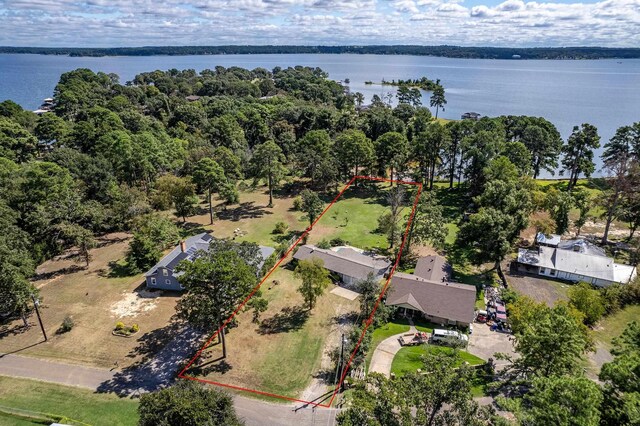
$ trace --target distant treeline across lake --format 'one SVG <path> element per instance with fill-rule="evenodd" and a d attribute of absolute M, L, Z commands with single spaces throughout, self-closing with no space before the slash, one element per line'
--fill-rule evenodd
<path fill-rule="evenodd" d="M 569 47 L 520 48 L 502 47 L 425 46 L 415 45 L 379 45 L 357 46 L 307 46 L 285 45 L 263 45 L 253 46 L 228 45 L 224 46 L 157 46 L 106 48 L 65 48 L 25 47 L 0 47 L 0 53 L 63 55 L 79 57 L 127 56 L 184 55 L 258 54 L 364 54 L 387 55 L 411 55 L 479 59 L 575 59 L 640 58 L 640 48 Z"/>

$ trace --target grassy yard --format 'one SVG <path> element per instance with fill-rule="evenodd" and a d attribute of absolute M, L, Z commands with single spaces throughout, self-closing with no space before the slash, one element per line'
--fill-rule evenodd
<path fill-rule="evenodd" d="M 265 186 L 239 192 L 239 203 L 225 208 L 220 201 L 214 208 L 216 213 L 213 225 L 210 224 L 207 204 L 203 202 L 200 214 L 187 219 L 190 226 L 200 226 L 207 230 L 211 230 L 216 238 L 233 238 L 239 241 L 249 241 L 268 246 L 276 247 L 279 243 L 280 236 L 273 234 L 276 222 L 283 222 L 288 225 L 290 231 L 302 231 L 309 225 L 304 217 L 304 213 L 292 210 L 295 197 L 282 195 L 274 198 L 274 203 L 273 207 L 268 207 L 268 193 Z M 240 230 L 242 235 L 237 237 L 233 234 L 236 229 Z"/>
<path fill-rule="evenodd" d="M 392 321 L 384 325 L 373 330 L 372 335 L 372 341 L 369 352 L 366 357 L 366 367 L 368 368 L 371 358 L 376 347 L 385 339 L 394 335 L 408 332 L 410 328 L 409 322 L 404 318 L 394 318 Z M 433 329 L 438 326 L 423 319 L 416 319 L 412 320 L 417 330 L 429 333 L 433 332 Z"/>
<path fill-rule="evenodd" d="M 268 310 L 262 314 L 260 325 L 251 321 L 252 312 L 243 312 L 237 315 L 239 326 L 230 330 L 226 337 L 228 353 L 226 360 L 218 360 L 222 354 L 221 346 L 216 344 L 209 347 L 195 369 L 190 372 L 214 381 L 287 396 L 299 398 L 314 376 L 321 371 L 323 352 L 339 345 L 339 337 L 333 342 L 334 333 L 338 328 L 336 321 L 338 316 L 350 314 L 358 309 L 358 300 L 351 301 L 329 293 L 333 286 L 326 290 L 311 311 L 306 308 L 301 295 L 297 292 L 300 282 L 291 271 L 281 267 L 262 285 L 263 297 L 269 301 Z M 276 286 L 274 280 L 280 282 Z"/>
<path fill-rule="evenodd" d="M 594 339 L 602 344 L 607 350 L 611 349 L 612 340 L 620 335 L 628 323 L 632 321 L 640 321 L 640 305 L 630 305 L 612 315 L 605 317 L 593 332 Z"/>
<path fill-rule="evenodd" d="M 19 354 L 103 367 L 112 367 L 117 360 L 122 368 L 140 359 L 139 350 L 146 335 L 160 337 L 158 330 L 164 328 L 174 314 L 177 295 L 172 294 L 148 293 L 142 286 L 142 275 L 124 276 L 118 272 L 117 262 L 123 258 L 129 242 L 129 234 L 119 233 L 101 237 L 98 248 L 92 250 L 93 259 L 87 269 L 64 256 L 44 263 L 38 267 L 35 285 L 40 288 L 42 320 L 50 340 L 44 344 L 35 314 L 29 318 L 30 328 L 24 332 L 21 319 L 0 326 L 0 352 L 15 352 Z M 130 325 L 136 322 L 140 328 L 139 338 L 120 338 L 111 334 L 116 321 L 122 321 Z M 75 324 L 72 330 L 63 334 L 56 333 L 66 316 L 71 316 Z M 154 339 L 159 345 L 163 339 Z M 167 341 L 171 336 L 166 334 Z"/>
<path fill-rule="evenodd" d="M 449 353 L 453 353 L 453 349 L 449 347 L 432 345 L 422 345 L 420 346 L 403 347 L 395 356 L 392 363 L 391 370 L 396 376 L 400 376 L 408 372 L 416 371 L 418 369 L 424 368 L 424 364 L 422 357 L 427 354 Z M 485 361 L 465 351 L 458 351 L 459 360 L 459 364 L 466 362 L 473 366 L 483 364 Z"/>
<path fill-rule="evenodd" d="M 323 239 L 330 240 L 334 238 L 340 238 L 346 241 L 351 245 L 364 249 L 371 248 L 380 248 L 385 249 L 389 246 L 385 235 L 376 231 L 379 217 L 388 210 L 384 197 L 374 193 L 372 189 L 362 189 L 351 186 L 318 222 L 311 233 L 308 241 L 313 244 L 317 243 Z M 385 185 L 378 184 L 377 187 L 384 189 Z M 405 213 L 408 214 L 410 208 L 405 208 Z"/>
<path fill-rule="evenodd" d="M 137 410 L 138 402 L 130 399 L 120 398 L 110 394 L 97 394 L 89 390 L 30 380 L 5 377 L 0 376 L 0 406 L 67 417 L 73 420 L 89 424 L 118 425 L 137 425 L 138 417 Z M 0 425 L 24 425 L 39 424 L 0 414 Z"/>

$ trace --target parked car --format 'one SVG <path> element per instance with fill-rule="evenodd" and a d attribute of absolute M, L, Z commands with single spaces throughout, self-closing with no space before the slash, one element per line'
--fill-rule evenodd
<path fill-rule="evenodd" d="M 468 336 L 455 330 L 435 329 L 432 334 L 431 339 L 433 343 L 452 346 L 466 346 L 468 343 Z"/>

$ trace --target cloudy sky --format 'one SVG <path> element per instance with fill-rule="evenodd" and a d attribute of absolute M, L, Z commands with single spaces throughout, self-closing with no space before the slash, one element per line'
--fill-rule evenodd
<path fill-rule="evenodd" d="M 329 45 L 352 44 L 413 44 L 436 45 L 440 44 L 510 46 L 573 46 L 580 45 L 622 47 L 640 47 L 640 0 L 624 0 L 584 1 L 560 0 L 546 2 L 515 0 L 190 0 L 90 0 L 84 1 L 62 0 L 0 0 L 0 46 L 103 47 L 158 45 L 279 44 Z"/>

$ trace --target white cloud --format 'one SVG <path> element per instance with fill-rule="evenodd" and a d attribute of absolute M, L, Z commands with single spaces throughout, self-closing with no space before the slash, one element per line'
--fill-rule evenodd
<path fill-rule="evenodd" d="M 482 4 L 467 8 L 462 0 L 164 0 L 88 0 L 83 2 L 72 0 L 0 0 L 0 45 L 99 46 L 249 44 L 441 44 L 519 46 L 579 45 L 640 46 L 640 0 L 605 0 L 595 3 L 560 3 L 549 1 L 506 0 L 494 6 Z"/>

